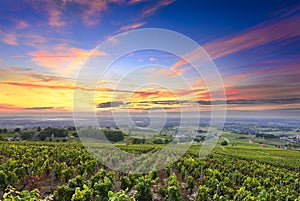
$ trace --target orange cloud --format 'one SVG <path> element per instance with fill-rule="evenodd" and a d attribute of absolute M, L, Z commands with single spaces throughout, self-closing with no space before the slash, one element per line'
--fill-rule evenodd
<path fill-rule="evenodd" d="M 94 51 L 92 55 L 89 54 L 91 54 L 91 50 L 86 50 L 78 48 L 74 48 L 74 47 L 69 48 L 63 45 L 59 45 L 54 48 L 54 50 L 42 50 L 34 52 L 29 53 L 32 57 L 33 62 L 40 66 L 55 69 L 57 69 L 56 72 L 65 73 L 70 73 L 78 69 L 88 56 L 106 56 L 108 55 L 104 52 Z"/>
<path fill-rule="evenodd" d="M 16 106 L 11 104 L 0 104 L 0 112 L 5 112 L 18 111 L 22 109 L 22 108 Z"/>
<path fill-rule="evenodd" d="M 120 28 L 117 32 L 126 31 L 139 28 L 140 27 L 144 25 L 146 23 L 144 22 L 137 22 L 139 23 L 134 23 L 129 25 L 125 25 Z"/>

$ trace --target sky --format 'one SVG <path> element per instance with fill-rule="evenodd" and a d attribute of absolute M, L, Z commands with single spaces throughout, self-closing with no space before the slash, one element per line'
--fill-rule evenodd
<path fill-rule="evenodd" d="M 127 0 L 22 0 L 2 0 L 0 10 L 0 113 L 6 114 L 41 113 L 72 113 L 74 89 L 78 83 L 77 76 L 81 68 L 86 65 L 87 57 L 97 58 L 99 62 L 111 56 L 105 49 L 100 50 L 94 49 L 105 41 L 117 44 L 114 35 L 128 31 L 146 28 L 159 28 L 174 31 L 184 35 L 195 41 L 207 52 L 220 74 L 224 84 L 228 115 L 243 116 L 300 117 L 300 2 L 291 0 L 255 0 L 235 1 L 215 0 L 211 1 L 193 0 Z M 97 113 L 131 111 L 129 112 L 165 111 L 173 113 L 198 111 L 209 112 L 212 105 L 221 105 L 225 102 L 212 98 L 203 79 L 197 75 L 192 66 L 176 55 L 156 50 L 144 50 L 127 54 L 115 61 L 99 80 L 93 101 L 88 103 Z M 90 92 L 92 88 L 85 86 L 79 90 Z M 192 51 L 188 56 L 196 58 Z M 99 69 L 103 68 L 100 62 Z"/>

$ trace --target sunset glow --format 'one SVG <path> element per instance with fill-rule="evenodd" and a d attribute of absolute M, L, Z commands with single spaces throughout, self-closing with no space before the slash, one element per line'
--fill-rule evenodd
<path fill-rule="evenodd" d="M 258 111 L 273 115 L 298 116 L 300 111 L 300 60 L 299 49 L 300 35 L 300 4 L 295 1 L 257 1 L 257 5 L 251 1 L 242 1 L 228 5 L 224 2 L 217 8 L 208 1 L 179 1 L 171 0 L 163 1 L 115 0 L 51 1 L 3 1 L 0 10 L 1 15 L 0 34 L 1 38 L 0 71 L 0 113 L 72 112 L 73 94 L 77 74 L 87 57 L 108 58 L 112 56 L 105 52 L 93 50 L 106 39 L 113 45 L 119 42 L 112 37 L 116 34 L 139 28 L 161 28 L 173 30 L 191 38 L 204 48 L 213 60 L 221 75 L 225 86 L 229 115 L 233 112 Z M 210 99 L 210 94 L 203 80 L 196 76 L 194 70 L 186 61 L 167 53 L 151 51 L 131 53 L 117 61 L 104 79 L 100 80 L 92 105 L 99 113 L 113 110 L 121 112 L 128 109 L 133 112 L 156 111 L 164 110 L 170 112 L 191 111 L 191 104 L 198 103 L 200 111 L 210 111 L 211 104 L 223 104 Z M 133 78 L 146 80 L 150 83 L 155 79 L 160 79 L 167 83 L 175 83 L 172 90 L 156 86 L 134 86 Z M 128 72 L 132 66 L 147 66 L 133 74 L 132 79 L 115 89 L 123 75 Z M 177 79 L 182 76 L 192 84 L 190 89 L 185 88 Z M 198 59 L 197 50 L 186 55 L 191 59 Z M 94 91 L 90 87 L 82 85 L 81 91 Z M 162 68 L 157 65 L 167 66 Z"/>

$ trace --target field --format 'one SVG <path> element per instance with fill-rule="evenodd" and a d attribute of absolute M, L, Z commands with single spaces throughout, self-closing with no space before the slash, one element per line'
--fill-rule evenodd
<path fill-rule="evenodd" d="M 4 200 L 57 200 L 61 201 L 74 200 L 163 200 L 173 201 L 180 200 L 292 200 L 300 200 L 300 152 L 295 150 L 287 150 L 251 143 L 241 140 L 225 146 L 218 144 L 207 157 L 200 159 L 198 156 L 200 145 L 192 145 L 186 154 L 175 163 L 162 170 L 141 175 L 136 175 L 129 173 L 122 173 L 113 171 L 105 167 L 89 154 L 79 142 L 6 142 L 0 143 L 0 193 Z M 115 144 L 120 148 L 129 152 L 137 153 L 154 152 L 164 147 L 164 145 L 147 144 L 137 145 Z M 112 156 L 110 160 L 123 160 L 117 156 Z"/>

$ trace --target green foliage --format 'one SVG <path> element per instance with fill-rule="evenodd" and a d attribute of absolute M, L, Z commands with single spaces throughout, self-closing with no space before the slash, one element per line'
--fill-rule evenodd
<path fill-rule="evenodd" d="M 73 189 L 66 185 L 60 185 L 62 186 L 58 186 L 57 190 L 54 194 L 54 196 L 55 200 L 62 201 L 70 201 L 72 198 L 73 193 L 74 195 L 74 189 Z"/>
<path fill-rule="evenodd" d="M 190 190 L 190 194 L 192 194 L 192 191 L 195 185 L 194 178 L 192 176 L 188 176 L 187 181 L 188 187 Z"/>
<path fill-rule="evenodd" d="M 209 200 L 209 188 L 204 185 L 200 185 L 199 188 L 196 200 L 199 201 Z"/>
<path fill-rule="evenodd" d="M 135 197 L 137 201 L 151 201 L 153 200 L 152 196 L 153 196 L 151 189 L 151 179 L 150 179 L 147 177 L 141 177 L 137 179 L 137 182 L 136 187 L 137 193 Z"/>
<path fill-rule="evenodd" d="M 0 171 L 0 190 L 4 191 L 8 184 L 8 178 L 5 172 L 1 170 Z"/>
<path fill-rule="evenodd" d="M 103 180 L 103 181 L 96 182 L 93 187 L 95 190 L 95 195 L 98 201 L 99 200 L 104 201 L 108 201 L 108 192 L 112 190 L 113 188 L 113 184 L 111 180 L 109 180 L 111 179 L 105 176 Z"/>
<path fill-rule="evenodd" d="M 145 144 L 146 140 L 144 139 L 137 138 L 133 138 L 133 139 L 132 143 L 135 144 Z"/>
<path fill-rule="evenodd" d="M 224 140 L 221 142 L 222 147 L 223 146 L 227 146 L 228 145 L 228 141 Z"/>
<path fill-rule="evenodd" d="M 3 195 L 3 201 L 36 201 L 40 200 L 39 197 L 40 197 L 39 192 L 38 190 L 27 191 L 27 190 L 20 191 L 16 191 L 16 189 L 12 187 L 9 187 Z"/>
<path fill-rule="evenodd" d="M 54 135 L 54 137 L 64 137 L 68 136 L 68 131 L 62 128 L 53 128 L 49 127 L 44 129 L 40 132 L 40 135 L 45 135 L 47 137 L 51 137 L 53 133 Z"/>
<path fill-rule="evenodd" d="M 167 184 L 168 182 L 167 193 L 168 191 L 167 201 L 181 201 L 182 199 L 180 191 L 178 182 L 175 174 L 173 173 L 168 179 L 168 180 Z"/>
<path fill-rule="evenodd" d="M 131 189 L 131 188 L 133 185 L 129 177 L 125 176 L 121 176 L 120 181 L 121 185 L 121 189 Z"/>
<path fill-rule="evenodd" d="M 19 189 L 31 189 L 35 188 L 30 180 L 41 177 L 50 183 L 53 169 L 54 173 L 54 199 L 61 201 L 80 200 L 134 200 L 124 193 L 129 193 L 133 186 L 137 191 L 136 200 L 150 200 L 154 192 L 161 195 L 167 201 L 188 200 L 187 190 L 198 188 L 197 200 L 299 200 L 300 185 L 299 158 L 299 152 L 296 151 L 255 147 L 248 149 L 236 147 L 220 147 L 220 150 L 201 159 L 198 156 L 199 151 L 196 146 L 192 146 L 188 152 L 175 163 L 161 172 L 151 172 L 146 176 L 130 174 L 123 174 L 119 177 L 114 172 L 101 168 L 96 173 L 97 168 L 104 167 L 79 144 L 72 143 L 30 142 L 6 143 L 0 141 L 0 193 L 5 195 L 7 200 L 41 200 L 40 196 L 34 191 L 4 190 L 9 186 L 13 186 Z M 160 145 L 147 144 L 141 145 L 124 145 L 116 145 L 126 151 L 138 154 L 156 151 L 164 147 Z M 116 164 L 121 163 L 124 159 L 120 156 L 111 154 L 104 159 Z M 155 166 L 160 165 L 161 159 L 154 163 L 146 160 L 139 166 Z M 186 179 L 187 187 L 183 189 L 184 184 L 180 186 L 181 178 Z M 113 189 L 118 188 L 120 183 L 122 191 L 112 193 Z M 163 175 L 171 174 L 166 183 Z M 272 159 L 273 155 L 280 159 L 281 163 Z M 264 152 L 265 157 L 260 157 L 259 152 Z M 139 164 L 136 160 L 132 160 L 133 165 Z M 176 148 L 171 153 L 176 154 Z M 57 182 L 61 186 L 56 186 Z"/>
<path fill-rule="evenodd" d="M 87 184 L 86 186 L 85 184 L 82 191 L 78 186 L 75 190 L 75 194 L 73 194 L 71 200 L 74 201 L 88 201 L 92 200 L 93 190 L 88 188 Z"/>
<path fill-rule="evenodd" d="M 121 191 L 115 193 L 111 191 L 110 190 L 108 194 L 109 200 L 110 201 L 135 201 L 135 199 L 133 198 L 129 198 L 128 194 L 127 196 L 125 192 L 126 191 L 121 190 Z"/>
<path fill-rule="evenodd" d="M 42 134 L 39 134 L 39 138 L 41 141 L 45 141 L 47 137 L 48 136 L 44 133 L 40 133 Z"/>
<path fill-rule="evenodd" d="M 103 130 L 103 132 L 106 137 L 109 141 L 116 142 L 123 141 L 124 139 L 124 135 L 122 131 L 120 130 Z"/>
<path fill-rule="evenodd" d="M 32 138 L 34 133 L 33 131 L 25 130 L 26 131 L 22 131 L 21 136 L 22 140 L 27 140 Z"/>

